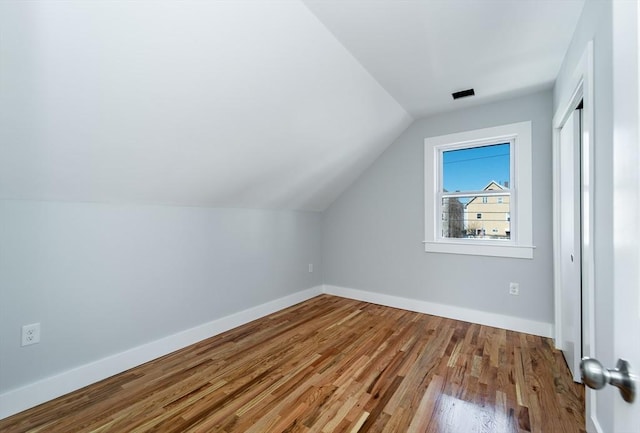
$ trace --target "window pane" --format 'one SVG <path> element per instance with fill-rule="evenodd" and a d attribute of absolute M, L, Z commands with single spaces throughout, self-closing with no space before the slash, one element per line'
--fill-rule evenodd
<path fill-rule="evenodd" d="M 443 151 L 443 187 L 445 192 L 466 191 L 482 191 L 489 187 L 493 182 L 501 188 L 508 188 L 510 177 L 510 143 L 505 143 L 448 151 Z"/>
<path fill-rule="evenodd" d="M 474 238 L 497 239 L 510 239 L 511 228 L 510 217 L 510 194 L 486 197 L 488 202 L 483 202 L 482 197 L 469 196 L 465 197 L 446 197 L 442 199 L 441 231 L 444 238 Z"/>

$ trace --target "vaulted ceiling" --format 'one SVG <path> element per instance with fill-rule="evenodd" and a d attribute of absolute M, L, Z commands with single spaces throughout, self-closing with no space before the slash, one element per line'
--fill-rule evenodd
<path fill-rule="evenodd" d="M 582 1 L 481 0 L 415 1 L 380 0 L 356 1 L 92 1 L 80 0 L 59 2 L 3 0 L 0 6 L 0 199 L 21 199 L 323 210 L 417 117 L 551 85 L 557 73 L 582 6 Z M 449 92 L 475 86 L 478 96 L 453 106 Z"/>

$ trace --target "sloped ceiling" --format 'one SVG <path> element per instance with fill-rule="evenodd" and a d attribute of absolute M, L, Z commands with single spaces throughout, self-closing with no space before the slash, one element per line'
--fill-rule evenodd
<path fill-rule="evenodd" d="M 483 0 L 411 1 L 383 0 L 351 1 L 314 0 L 118 1 L 27 1 L 0 0 L 0 199 L 26 199 L 314 210 L 323 210 L 417 117 L 549 86 L 555 78 L 584 1 Z M 474 86 L 479 96 L 453 105 L 449 92 Z"/>
<path fill-rule="evenodd" d="M 405 110 L 388 94 L 300 1 L 4 1 L 0 3 L 0 199 L 21 199 L 174 204 L 183 205 L 322 210 L 375 159 L 412 120 Z"/>
<path fill-rule="evenodd" d="M 584 0 L 303 0 L 306 4 L 366 68 L 412 116 L 416 118 L 551 87 L 558 73 L 584 5 Z M 474 87 L 477 96 L 454 102 L 450 93 Z"/>

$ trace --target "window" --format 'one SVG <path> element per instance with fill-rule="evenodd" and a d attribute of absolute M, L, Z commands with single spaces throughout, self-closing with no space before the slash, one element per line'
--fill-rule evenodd
<path fill-rule="evenodd" d="M 443 215 L 441 234 L 443 238 L 477 238 L 478 229 L 485 233 L 490 232 L 489 239 L 498 240 L 510 239 L 510 226 L 501 216 L 505 211 L 509 211 L 511 191 L 508 186 L 510 183 L 511 159 L 513 140 L 503 143 L 457 146 L 444 146 L 438 150 L 439 166 L 441 170 L 441 183 L 436 194 L 440 197 L 437 201 L 441 205 L 439 213 Z M 453 220 L 460 226 L 460 230 L 452 230 Z M 462 205 L 452 209 L 455 199 Z M 483 222 L 470 221 L 474 213 L 476 219 Z"/>
<path fill-rule="evenodd" d="M 532 233 L 531 164 L 531 122 L 512 124 L 425 139 L 425 248 L 427 252 L 437 252 L 527 258 L 533 258 Z"/>

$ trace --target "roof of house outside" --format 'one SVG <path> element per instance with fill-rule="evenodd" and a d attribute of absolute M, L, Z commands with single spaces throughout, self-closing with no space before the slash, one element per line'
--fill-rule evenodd
<path fill-rule="evenodd" d="M 489 182 L 485 188 L 483 188 L 483 191 L 501 189 L 499 190 L 504 190 L 505 188 L 497 182 L 493 180 Z M 470 204 L 475 201 L 478 197 L 476 196 L 470 200 L 465 204 L 465 208 Z"/>

